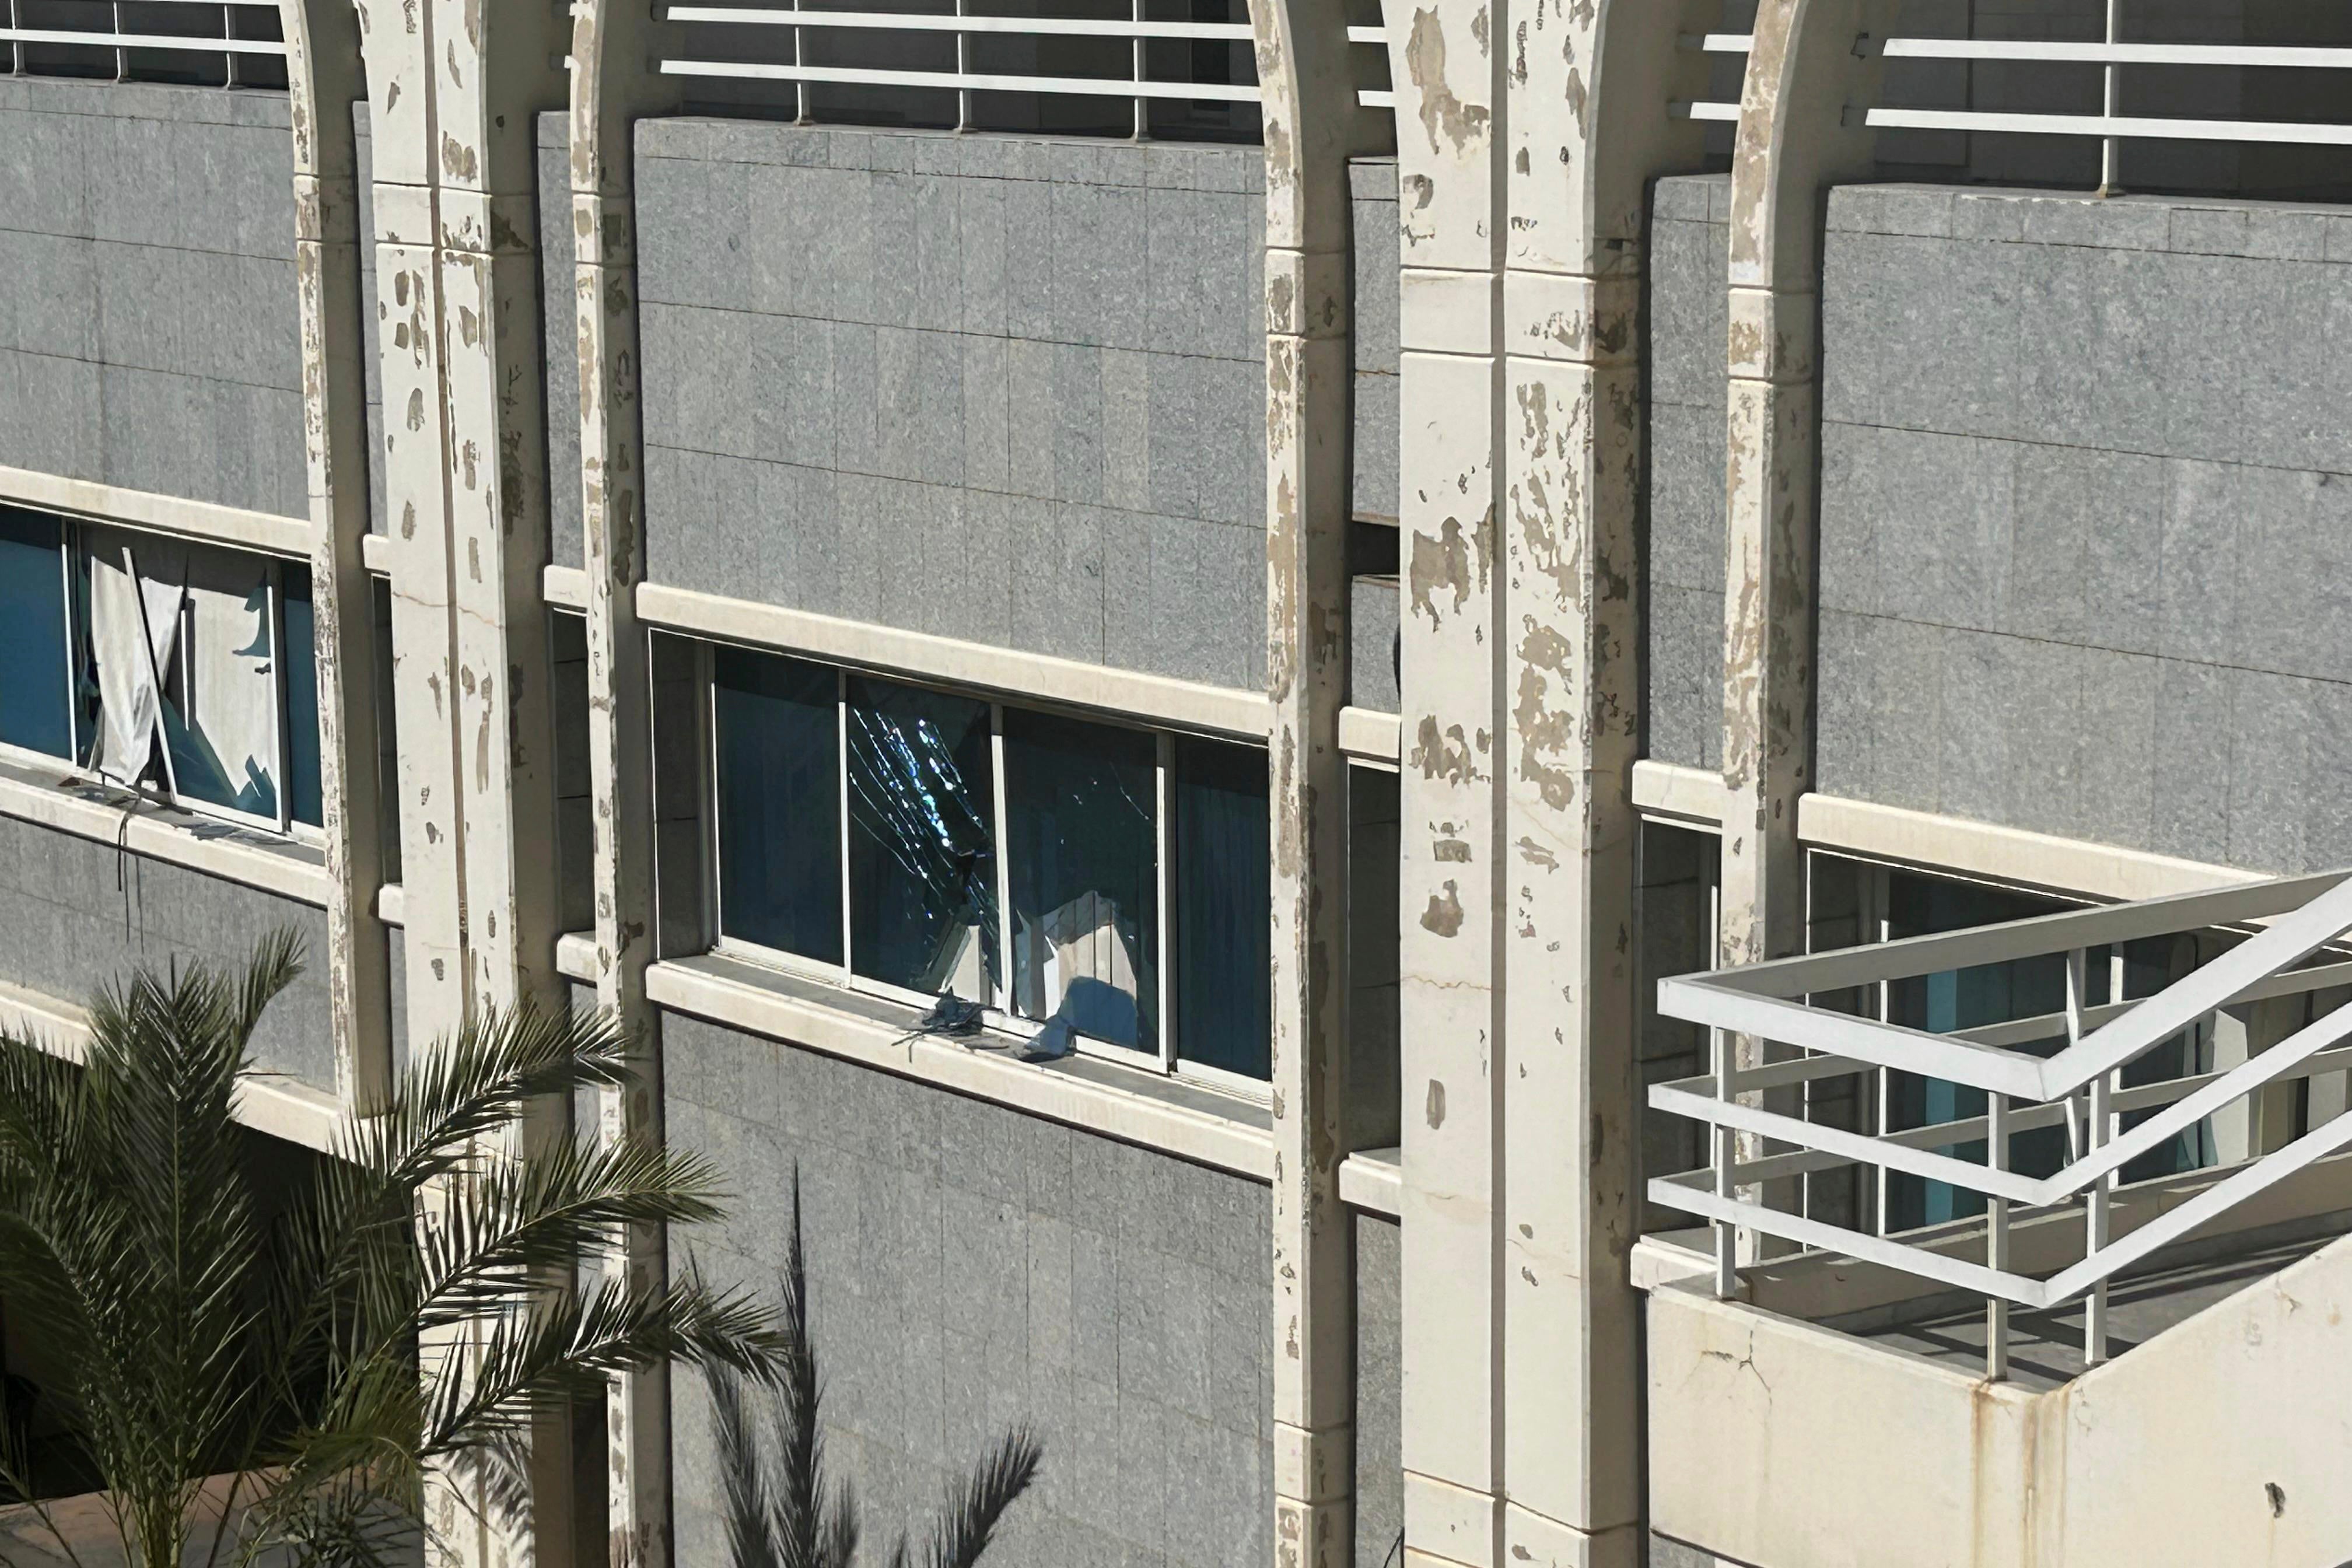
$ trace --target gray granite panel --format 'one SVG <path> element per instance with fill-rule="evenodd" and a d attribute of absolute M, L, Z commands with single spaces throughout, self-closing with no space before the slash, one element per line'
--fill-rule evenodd
<path fill-rule="evenodd" d="M 333 1045 L 329 1024 L 325 918 L 320 909 L 12 817 L 0 817 L 0 980 L 79 1005 L 142 965 L 161 976 L 175 963 L 206 963 L 237 972 L 261 939 L 282 928 L 292 930 L 305 943 L 307 969 L 267 1012 L 251 1045 L 256 1065 L 331 1094 L 336 1090 Z"/>
<path fill-rule="evenodd" d="M 1386 1568 L 1402 1529 L 1402 1478 L 1401 1444 L 1402 1303 L 1400 1227 L 1385 1216 L 1358 1213 L 1354 1221 L 1356 1249 L 1356 1474 L 1354 1563 L 1357 1568 Z"/>
<path fill-rule="evenodd" d="M 2034 193 L 1868 186 L 1832 193 L 1824 275 L 1819 778 L 1830 792 L 2262 870 L 2322 869 L 2347 854 L 2337 739 L 2352 692 L 2352 479 L 2345 423 L 2352 275 L 2324 212 L 2280 205 L 2137 197 L 2105 203 Z M 1675 592 L 1693 573 L 1672 528 L 1694 505 L 1675 479 L 1702 435 L 1667 405 L 1655 412 L 1652 634 L 1654 755 L 1678 742 L 1671 705 L 1690 664 Z M 1661 187 L 1659 227 L 1693 203 Z M 1656 321 L 1676 320 L 1663 277 Z"/>
<path fill-rule="evenodd" d="M 282 98 L 268 108 L 227 105 L 230 95 L 205 89 L 47 79 L 21 84 L 0 107 L 0 261 L 10 279 L 0 320 L 0 446 L 11 466 L 288 516 L 306 516 L 290 138 Z"/>
<path fill-rule="evenodd" d="M 737 1198 L 721 1226 L 672 1235 L 676 1266 L 692 1259 L 710 1277 L 772 1291 L 789 1223 L 792 1172 L 799 1167 L 811 1289 L 812 1337 L 826 1373 L 826 1449 L 835 1475 L 856 1486 L 874 1546 L 928 1525 L 945 1488 L 1008 1426 L 1027 1421 L 1045 1445 L 1042 1479 L 1012 1512 L 992 1556 L 1036 1568 L 1093 1568 L 1129 1561 L 1210 1568 L 1258 1559 L 1272 1533 L 1271 1326 L 1265 1309 L 1268 1208 L 1263 1185 L 866 1068 L 672 1014 L 663 1021 L 666 1108 L 670 1142 L 715 1160 Z M 724 1562 L 723 1506 L 703 1384 L 689 1373 L 673 1383 L 676 1514 L 681 1562 Z"/>
<path fill-rule="evenodd" d="M 649 574 L 661 583 L 1236 688 L 1263 684 L 1264 458 L 1258 153 L 1247 148 L 1140 148 L 667 119 L 642 123 L 637 144 Z"/>

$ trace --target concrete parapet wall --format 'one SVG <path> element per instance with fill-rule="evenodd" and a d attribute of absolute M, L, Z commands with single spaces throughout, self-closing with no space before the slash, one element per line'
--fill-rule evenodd
<path fill-rule="evenodd" d="M 2113 200 L 1910 185 L 1840 188 L 1830 200 L 1824 294 L 1819 783 L 1829 793 L 2255 869 L 2294 872 L 2352 861 L 2352 813 L 2340 784 L 2352 767 L 2352 217 L 2318 208 L 2148 198 Z"/>
<path fill-rule="evenodd" d="M 1261 1560 L 1273 1529 L 1269 1201 L 1262 1184 L 861 1067 L 669 1013 L 663 1025 L 668 1142 L 715 1160 L 735 1198 L 722 1230 L 673 1236 L 674 1267 L 695 1256 L 709 1276 L 772 1292 L 788 1234 L 793 1163 L 801 1171 L 814 1342 L 826 1373 L 827 1453 L 836 1476 L 855 1482 L 875 1548 L 902 1529 L 927 1529 L 950 1476 L 960 1478 L 1001 1430 L 1025 1419 L 1045 1444 L 1044 1479 L 1015 1509 L 993 1554 L 1028 1568 L 1097 1568 L 1130 1561 L 1207 1568 Z M 674 1382 L 677 1562 L 724 1561 L 723 1501 L 703 1384 L 685 1371 Z"/>
<path fill-rule="evenodd" d="M 1055 142 L 673 119 L 643 122 L 636 136 L 649 581 L 1241 689 L 1265 684 L 1263 155 L 1256 148 Z"/>
<path fill-rule="evenodd" d="M 266 1014 L 252 1046 L 257 1066 L 331 1095 L 337 1091 L 332 1036 L 330 1028 L 325 915 L 320 908 L 14 817 L 0 816 L 0 977 L 1 981 L 78 1005 L 142 964 L 163 975 L 172 964 L 203 961 L 237 973 L 259 940 L 279 928 L 292 928 L 305 943 L 305 972 Z"/>
<path fill-rule="evenodd" d="M 284 516 L 307 516 L 289 104 L 281 95 L 26 77 L 0 81 L 0 464 Z"/>

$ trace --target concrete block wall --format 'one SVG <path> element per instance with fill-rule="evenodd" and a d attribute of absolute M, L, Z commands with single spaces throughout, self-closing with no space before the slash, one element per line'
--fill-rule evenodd
<path fill-rule="evenodd" d="M 537 121 L 539 221 L 545 377 L 551 558 L 556 565 L 584 566 L 582 480 L 579 464 L 579 368 L 576 356 L 577 321 L 567 113 L 554 110 L 541 114 Z"/>
<path fill-rule="evenodd" d="M 2116 201 L 1907 186 L 1841 188 L 1830 201 L 1824 310 L 1819 780 L 1825 792 L 2205 860 L 2284 873 L 2352 863 L 2352 216 L 2294 206 L 2132 198 Z"/>
<path fill-rule="evenodd" d="M 1646 657 L 1648 756 L 1666 762 L 1709 768 L 1719 766 L 1722 725 L 1721 655 L 1724 620 L 1726 379 L 1727 321 L 1728 176 L 1664 178 L 1654 186 L 1649 268 L 1650 498 Z"/>
<path fill-rule="evenodd" d="M 1255 690 L 1264 685 L 1263 157 L 1256 148 L 875 132 L 685 119 L 642 122 L 637 142 L 649 574 L 654 581 L 1032 651 Z"/>
<path fill-rule="evenodd" d="M 1390 1568 L 1391 1552 L 1403 1528 L 1402 1436 L 1402 1275 L 1400 1226 L 1385 1215 L 1359 1212 L 1354 1220 L 1357 1268 L 1356 1352 L 1355 1568 Z"/>
<path fill-rule="evenodd" d="M 1400 366 L 1400 278 L 1402 257 L 1396 163 L 1392 158 L 1356 161 L 1351 166 L 1356 326 L 1354 392 L 1354 510 L 1357 517 L 1395 520 L 1399 516 Z"/>
<path fill-rule="evenodd" d="M 991 1554 L 1026 1568 L 1101 1568 L 1120 1563 L 1207 1568 L 1263 1560 L 1272 1524 L 1268 1195 L 1263 1185 L 858 1066 L 671 1014 L 662 1023 L 668 1141 L 716 1161 L 736 1198 L 723 1228 L 673 1236 L 674 1267 L 695 1256 L 709 1276 L 772 1290 L 788 1233 L 793 1163 L 802 1176 L 814 1339 L 827 1375 L 827 1451 L 835 1474 L 856 1484 L 872 1544 L 928 1525 L 943 1491 L 1007 1426 L 1026 1419 L 1044 1441 L 1045 1473 Z M 703 1384 L 686 1373 L 673 1385 L 677 1561 L 724 1562 L 723 1505 Z"/>
<path fill-rule="evenodd" d="M 0 79 L 0 464 L 297 518 L 307 514 L 289 109 L 283 97 L 152 85 L 22 77 Z"/>
<path fill-rule="evenodd" d="M 325 919 L 323 910 L 13 817 L 0 816 L 0 981 L 79 1005 L 142 964 L 162 974 L 173 964 L 202 961 L 239 973 L 257 942 L 281 927 L 293 928 L 305 942 L 305 972 L 268 1011 L 253 1042 L 252 1056 L 261 1068 L 332 1094 L 336 1087 L 329 1011 Z"/>

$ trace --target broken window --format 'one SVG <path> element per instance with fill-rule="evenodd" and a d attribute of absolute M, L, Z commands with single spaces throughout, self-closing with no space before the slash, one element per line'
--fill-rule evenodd
<path fill-rule="evenodd" d="M 308 568 L 269 557 L 11 510 L 0 523 L 10 624 L 9 665 L 43 672 L 0 709 L 0 741 L 74 761 L 109 782 L 276 830 L 322 821 L 313 639 Z"/>
<path fill-rule="evenodd" d="M 908 1000 L 952 997 L 1042 1057 L 1082 1047 L 1146 1054 L 1170 1068 L 1193 1067 L 1264 1080 L 1269 1061 L 1267 790 L 1264 751 L 1023 710 L 777 656 L 710 648 L 719 944 L 751 957 L 806 966 L 859 988 Z M 1175 968 L 1163 956 L 1172 926 Z"/>

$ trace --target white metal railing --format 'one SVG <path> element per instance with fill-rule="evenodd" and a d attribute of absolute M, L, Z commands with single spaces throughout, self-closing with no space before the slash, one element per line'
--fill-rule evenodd
<path fill-rule="evenodd" d="M 2336 1005 L 2223 1071 L 2181 1070 L 2159 1081 L 2124 1086 L 2123 1070 L 2212 1023 L 2222 1009 L 2352 987 L 2352 962 L 2311 959 L 2352 931 L 2352 874 L 2338 873 L 2051 916 L 1661 981 L 1658 1011 L 1711 1029 L 1713 1073 L 1653 1087 L 1649 1104 L 1710 1128 L 1708 1167 L 1649 1182 L 1651 1201 L 1707 1219 L 1715 1226 L 1717 1291 L 1733 1294 L 1743 1230 L 1847 1256 L 1987 1299 L 1989 1368 L 2006 1375 L 2008 1303 L 2040 1310 L 2084 1300 L 2087 1360 L 2105 1357 L 2105 1282 L 2352 1143 L 2352 1112 L 2312 1113 L 2308 1130 L 2237 1163 L 2190 1196 L 2118 1237 L 2110 1234 L 2111 1198 L 2126 1165 L 2263 1090 L 2352 1068 L 2352 1005 Z M 1940 1035 L 1812 1005 L 1811 998 L 2006 963 L 2063 956 L 2065 1005 L 2062 1010 Z M 1955 1253 L 1947 1233 L 1875 1234 L 1773 1205 L 1763 1184 L 1852 1166 L 1913 1176 L 1985 1195 L 1982 1263 Z M 1986 1112 L 1898 1131 L 1854 1131 L 1775 1109 L 1776 1094 L 1833 1078 L 1903 1072 L 1984 1092 Z M 2147 998 L 2092 1002 L 2088 955 L 2147 939 L 2249 925 L 2260 928 L 2224 953 Z M 2080 1205 L 2084 1229 L 2080 1256 L 2038 1276 L 2011 1267 L 2011 1226 L 2033 1210 L 2039 1219 Z M 2064 1127 L 2067 1149 L 2060 1169 L 2034 1177 L 2013 1169 L 2013 1141 L 2024 1131 Z M 1736 1038 L 1763 1042 L 1751 1063 L 1738 1065 Z M 2023 1047 L 2056 1038 L 2065 1044 L 2046 1057 Z M 1980 1161 L 1949 1151 L 1981 1142 Z"/>
<path fill-rule="evenodd" d="M 1254 37 L 1247 22 L 1188 22 L 1149 19 L 1142 0 L 1127 0 L 1125 16 L 1071 17 L 977 15 L 969 10 L 968 0 L 956 0 L 953 13 L 926 14 L 818 9 L 805 6 L 672 5 L 663 13 L 672 23 L 778 28 L 782 58 L 757 60 L 667 57 L 657 63 L 663 74 L 792 83 L 799 119 L 812 119 L 808 88 L 816 83 L 949 91 L 956 94 L 956 129 L 972 127 L 974 91 L 1129 100 L 1136 136 L 1149 135 L 1150 104 L 1165 100 L 1242 104 L 1258 103 L 1260 91 L 1253 80 L 1169 79 L 1150 74 L 1146 46 L 1155 41 L 1250 45 Z M 1129 40 L 1122 72 L 1055 70 L 998 72 L 973 69 L 971 40 L 990 36 L 1052 39 Z M 811 37 L 840 33 L 953 38 L 953 69 L 814 63 L 808 51 Z"/>
<path fill-rule="evenodd" d="M 2116 188 L 2118 149 L 2124 140 L 2148 139 L 2256 144 L 2352 146 L 2352 124 L 2136 115 L 2120 112 L 2122 68 L 2140 66 L 2352 70 L 2352 47 L 2134 43 L 2123 39 L 2123 0 L 2107 0 L 2105 41 L 2067 43 L 1999 39 L 1889 38 L 1880 43 L 1885 58 L 1982 62 L 2077 64 L 2102 68 L 2102 111 L 2095 114 L 1869 107 L 1865 122 L 1874 128 L 1962 131 L 2094 138 L 2101 142 L 2103 189 Z M 1746 55 L 1753 44 L 1749 34 L 1685 35 L 1684 48 L 1713 54 Z M 1674 112 L 1689 120 L 1738 121 L 1738 103 L 1696 101 L 1673 104 Z"/>
<path fill-rule="evenodd" d="M 145 32 L 125 26 L 125 0 L 114 0 L 105 7 L 108 26 L 47 26 L 25 25 L 30 0 L 5 0 L 0 42 L 7 45 L 6 63 L 12 74 L 38 75 L 58 72 L 58 62 L 42 58 L 40 45 L 110 51 L 115 80 L 136 78 L 132 52 L 219 58 L 224 85 L 233 87 L 257 85 L 245 79 L 244 61 L 257 58 L 283 60 L 286 47 L 278 32 L 278 0 L 132 0 L 136 5 L 171 5 L 192 16 L 210 12 L 204 32 Z M 79 7 L 85 15 L 96 7 Z"/>

